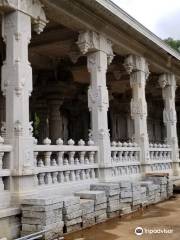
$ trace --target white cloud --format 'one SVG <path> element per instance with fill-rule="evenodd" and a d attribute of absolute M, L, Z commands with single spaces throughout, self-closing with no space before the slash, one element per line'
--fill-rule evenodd
<path fill-rule="evenodd" d="M 124 10 L 132 16 L 153 32 L 159 36 L 163 38 L 166 38 L 170 36 L 175 38 L 179 38 L 180 40 L 180 26 L 179 28 L 180 20 L 180 0 L 152 0 L 148 1 L 144 0 L 111 0 Z"/>

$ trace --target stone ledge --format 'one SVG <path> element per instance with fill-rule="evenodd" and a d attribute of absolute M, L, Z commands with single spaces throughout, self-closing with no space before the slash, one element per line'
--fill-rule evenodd
<path fill-rule="evenodd" d="M 0 209 L 0 219 L 3 218 L 9 217 L 10 216 L 19 215 L 21 212 L 20 208 L 16 207 L 8 207 L 10 208 Z"/>

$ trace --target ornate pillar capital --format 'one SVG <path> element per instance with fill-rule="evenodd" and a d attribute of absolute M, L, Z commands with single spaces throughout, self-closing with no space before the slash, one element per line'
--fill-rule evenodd
<path fill-rule="evenodd" d="M 171 73 L 164 73 L 160 75 L 158 81 L 161 88 L 166 88 L 164 87 L 170 86 L 174 87 L 174 90 L 176 90 L 176 82 L 175 75 Z"/>
<path fill-rule="evenodd" d="M 35 0 L 7 0 L 9 1 L 0 0 L 0 8 L 4 10 L 6 12 L 19 11 L 30 17 L 31 17 L 31 21 L 35 32 L 36 31 L 39 35 L 42 32 L 48 21 L 47 21 L 43 8 L 43 6 L 39 0 L 33 1 Z M 8 23 L 11 24 L 11 22 Z M 12 23 L 13 25 L 13 22 Z"/>
<path fill-rule="evenodd" d="M 128 74 L 130 74 L 134 72 L 138 72 L 139 71 L 145 73 L 145 75 L 146 79 L 147 79 L 149 75 L 149 71 L 148 64 L 145 58 L 140 56 L 133 55 L 129 55 L 125 60 L 124 62 L 124 66 Z"/>
<path fill-rule="evenodd" d="M 80 32 L 77 43 L 82 54 L 92 53 L 93 52 L 100 51 L 104 52 L 107 56 L 108 63 L 109 65 L 112 61 L 114 57 L 113 51 L 112 48 L 112 44 L 111 40 L 110 40 L 103 35 L 96 32 L 91 31 L 87 31 L 85 32 Z"/>

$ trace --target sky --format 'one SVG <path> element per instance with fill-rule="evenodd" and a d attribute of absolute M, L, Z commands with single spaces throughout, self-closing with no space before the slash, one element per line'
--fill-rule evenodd
<path fill-rule="evenodd" d="M 111 0 L 133 17 L 158 36 L 163 39 L 170 37 L 174 38 L 175 39 L 180 39 L 180 0 Z"/>

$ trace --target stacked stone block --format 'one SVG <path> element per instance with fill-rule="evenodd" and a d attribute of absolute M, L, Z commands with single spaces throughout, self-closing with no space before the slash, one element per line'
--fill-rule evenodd
<path fill-rule="evenodd" d="M 148 205 L 156 203 L 160 201 L 160 186 L 158 184 L 154 184 L 154 182 L 152 181 L 142 181 L 140 182 L 141 186 L 146 188 L 147 204 L 145 205 Z"/>
<path fill-rule="evenodd" d="M 64 198 L 63 203 L 63 213 L 64 229 L 64 233 L 67 233 L 79 230 L 81 229 L 82 219 L 82 212 L 80 202 L 80 198 L 78 197 L 74 197 L 68 197 Z"/>
<path fill-rule="evenodd" d="M 59 198 L 37 198 L 33 199 L 27 199 L 23 200 L 22 205 L 22 230 L 21 235 L 23 236 L 27 235 L 44 230 L 46 230 L 45 234 L 45 239 L 52 239 L 55 237 L 61 236 L 63 233 L 63 229 L 64 223 L 62 220 L 62 215 L 63 201 Z"/>
<path fill-rule="evenodd" d="M 121 181 L 120 183 L 119 181 L 120 193 L 119 197 L 120 203 L 120 216 L 121 216 L 131 213 L 131 209 L 132 197 L 133 197 L 132 192 L 131 182 L 129 181 Z"/>
<path fill-rule="evenodd" d="M 90 185 L 90 190 L 77 192 L 75 196 L 71 196 L 64 198 L 57 197 L 43 198 L 38 197 L 34 199 L 28 199 L 23 201 L 22 208 L 22 235 L 26 235 L 43 230 L 48 230 L 45 234 L 45 239 L 52 239 L 64 233 L 68 233 L 92 226 L 93 225 L 104 221 L 109 218 L 126 215 L 135 211 L 145 206 L 159 202 L 167 198 L 173 194 L 173 185 L 168 176 L 158 175 L 148 175 L 144 181 L 135 181 L 103 182 Z"/>
<path fill-rule="evenodd" d="M 90 187 L 91 190 L 97 190 L 104 191 L 106 195 L 107 201 L 107 210 L 106 208 L 107 213 L 107 217 L 110 218 L 119 216 L 120 212 L 120 205 L 119 198 L 120 190 L 119 185 L 118 183 L 114 183 L 110 182 L 111 183 L 102 183 L 92 184 Z"/>
<path fill-rule="evenodd" d="M 139 182 L 135 181 L 137 182 L 132 182 L 131 187 L 132 191 L 131 189 L 132 193 L 132 202 L 131 207 L 132 205 L 132 211 L 136 211 L 136 210 L 140 209 L 142 201 L 141 200 L 141 187 L 140 182 Z"/>
<path fill-rule="evenodd" d="M 91 226 L 95 224 L 95 216 L 94 207 L 95 203 L 94 205 L 94 200 L 88 199 L 80 199 L 80 204 L 82 212 L 82 228 L 86 228 Z"/>
<path fill-rule="evenodd" d="M 82 199 L 89 199 L 94 200 L 94 210 L 95 222 L 98 223 L 105 221 L 107 219 L 107 215 L 106 211 L 107 207 L 107 199 L 104 191 L 81 191 L 74 194 Z"/>
<path fill-rule="evenodd" d="M 169 179 L 168 178 L 167 185 L 167 196 L 168 198 L 173 195 L 173 181 Z"/>
<path fill-rule="evenodd" d="M 145 186 L 141 186 L 141 206 L 144 207 L 148 205 L 148 200 L 146 192 L 146 187 Z"/>
<path fill-rule="evenodd" d="M 161 174 L 163 175 L 158 175 L 150 176 L 146 177 L 150 180 L 153 181 L 154 184 L 159 186 L 160 188 L 160 201 L 162 201 L 168 198 L 173 194 L 173 190 L 172 181 L 170 180 L 168 175 L 165 175 Z"/>

